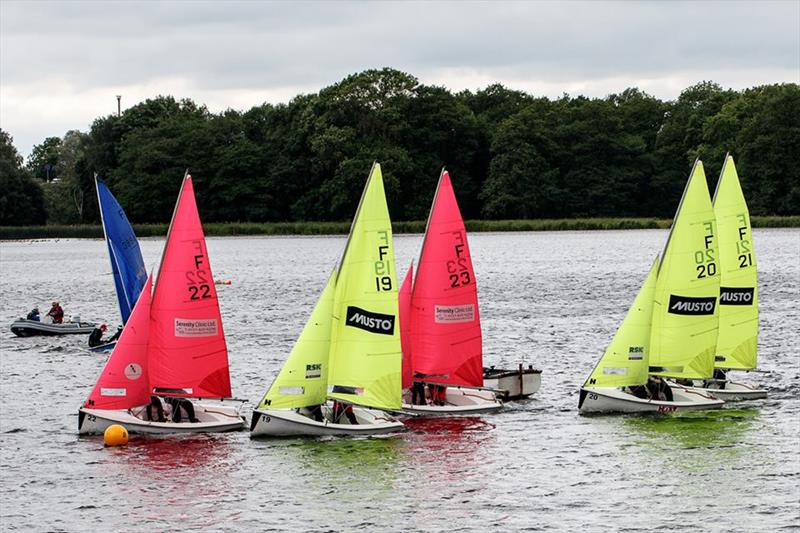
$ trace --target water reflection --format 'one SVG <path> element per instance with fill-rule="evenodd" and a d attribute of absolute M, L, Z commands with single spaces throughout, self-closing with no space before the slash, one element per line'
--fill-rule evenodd
<path fill-rule="evenodd" d="M 733 409 L 727 408 L 710 411 L 691 411 L 664 416 L 632 416 L 623 418 L 626 429 L 638 437 L 637 442 L 642 445 L 658 449 L 669 449 L 680 448 L 689 450 L 700 448 L 706 449 L 731 448 L 739 444 L 752 429 L 754 420 L 760 415 L 760 409 L 754 408 Z M 734 452 L 741 453 L 738 447 Z"/>

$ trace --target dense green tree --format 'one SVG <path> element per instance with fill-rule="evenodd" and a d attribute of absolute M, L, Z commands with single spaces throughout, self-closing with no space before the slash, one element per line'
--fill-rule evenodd
<path fill-rule="evenodd" d="M 48 137 L 40 144 L 34 146 L 26 164 L 28 170 L 32 176 L 44 182 L 53 180 L 59 177 L 57 166 L 58 166 L 59 151 L 62 140 L 58 137 Z"/>
<path fill-rule="evenodd" d="M 11 136 L 0 128 L 0 192 L 0 225 L 19 225 L 42 224 L 46 221 L 46 216 L 42 188 L 31 176 L 28 170 L 21 165 L 23 161 L 13 144 Z"/>

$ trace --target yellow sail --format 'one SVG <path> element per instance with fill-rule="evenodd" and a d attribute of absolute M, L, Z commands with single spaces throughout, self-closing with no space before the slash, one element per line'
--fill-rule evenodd
<path fill-rule="evenodd" d="M 658 258 L 656 258 L 644 283 L 607 349 L 589 377 L 583 385 L 587 388 L 620 387 L 646 384 L 648 378 L 649 349 L 653 303 L 653 297 L 656 283 L 658 267 Z"/>
<path fill-rule="evenodd" d="M 331 276 L 302 332 L 280 372 L 259 404 L 257 408 L 297 408 L 322 404 L 326 401 L 327 389 L 327 379 L 335 280 L 335 271 Z"/>
<path fill-rule="evenodd" d="M 328 391 L 328 397 L 355 404 L 385 409 L 399 409 L 401 405 L 401 352 L 398 313 L 398 289 L 396 280 L 391 227 L 380 166 L 374 163 L 355 216 L 337 276 L 334 300 Z"/>
<path fill-rule="evenodd" d="M 719 302 L 719 327 L 715 366 L 728 369 L 751 369 L 757 366 L 758 309 L 756 260 L 749 214 L 732 156 L 727 155 L 716 189 L 713 202 L 719 236 L 721 284 Z"/>
<path fill-rule="evenodd" d="M 655 289 L 650 351 L 650 373 L 679 378 L 707 378 L 712 376 L 717 343 L 718 315 L 717 299 L 720 283 L 717 228 L 702 163 L 696 160 L 674 219 L 660 265 Z"/>

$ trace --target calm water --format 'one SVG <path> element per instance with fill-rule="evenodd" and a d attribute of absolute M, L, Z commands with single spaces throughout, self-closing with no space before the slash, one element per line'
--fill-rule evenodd
<path fill-rule="evenodd" d="M 531 401 L 509 404 L 502 413 L 486 417 L 412 422 L 409 432 L 394 438 L 251 441 L 247 433 L 175 438 L 133 437 L 126 448 L 104 449 L 100 438 L 77 438 L 77 410 L 95 382 L 106 356 L 88 353 L 83 337 L 17 339 L 6 328 L 15 317 L 58 297 L 67 314 L 116 323 L 117 310 L 104 242 L 83 240 L 0 243 L 0 349 L 0 526 L 9 531 L 221 530 L 262 531 L 423 530 L 482 531 L 486 530 L 767 531 L 800 529 L 800 230 L 760 230 L 755 233 L 760 275 L 761 324 L 760 367 L 768 373 L 750 376 L 772 390 L 769 400 L 735 405 L 716 412 L 667 417 L 620 416 L 580 417 L 576 410 L 578 388 L 615 331 L 666 236 L 665 230 L 645 231 L 476 234 L 470 237 L 479 282 L 487 365 L 531 362 L 544 370 L 542 390 Z M 344 237 L 208 239 L 214 277 L 233 281 L 218 290 L 229 344 L 234 395 L 257 402 L 291 348 L 343 247 Z M 419 250 L 420 236 L 397 236 L 396 254 L 401 273 Z M 143 250 L 149 269 L 158 263 L 163 240 L 144 240 Z"/>

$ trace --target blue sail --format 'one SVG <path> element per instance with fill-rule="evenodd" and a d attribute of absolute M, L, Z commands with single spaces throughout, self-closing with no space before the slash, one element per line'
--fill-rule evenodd
<path fill-rule="evenodd" d="M 95 178 L 102 221 L 110 258 L 116 291 L 123 323 L 127 322 L 129 316 L 147 279 L 146 270 L 137 238 L 123 210 L 102 179 Z"/>

